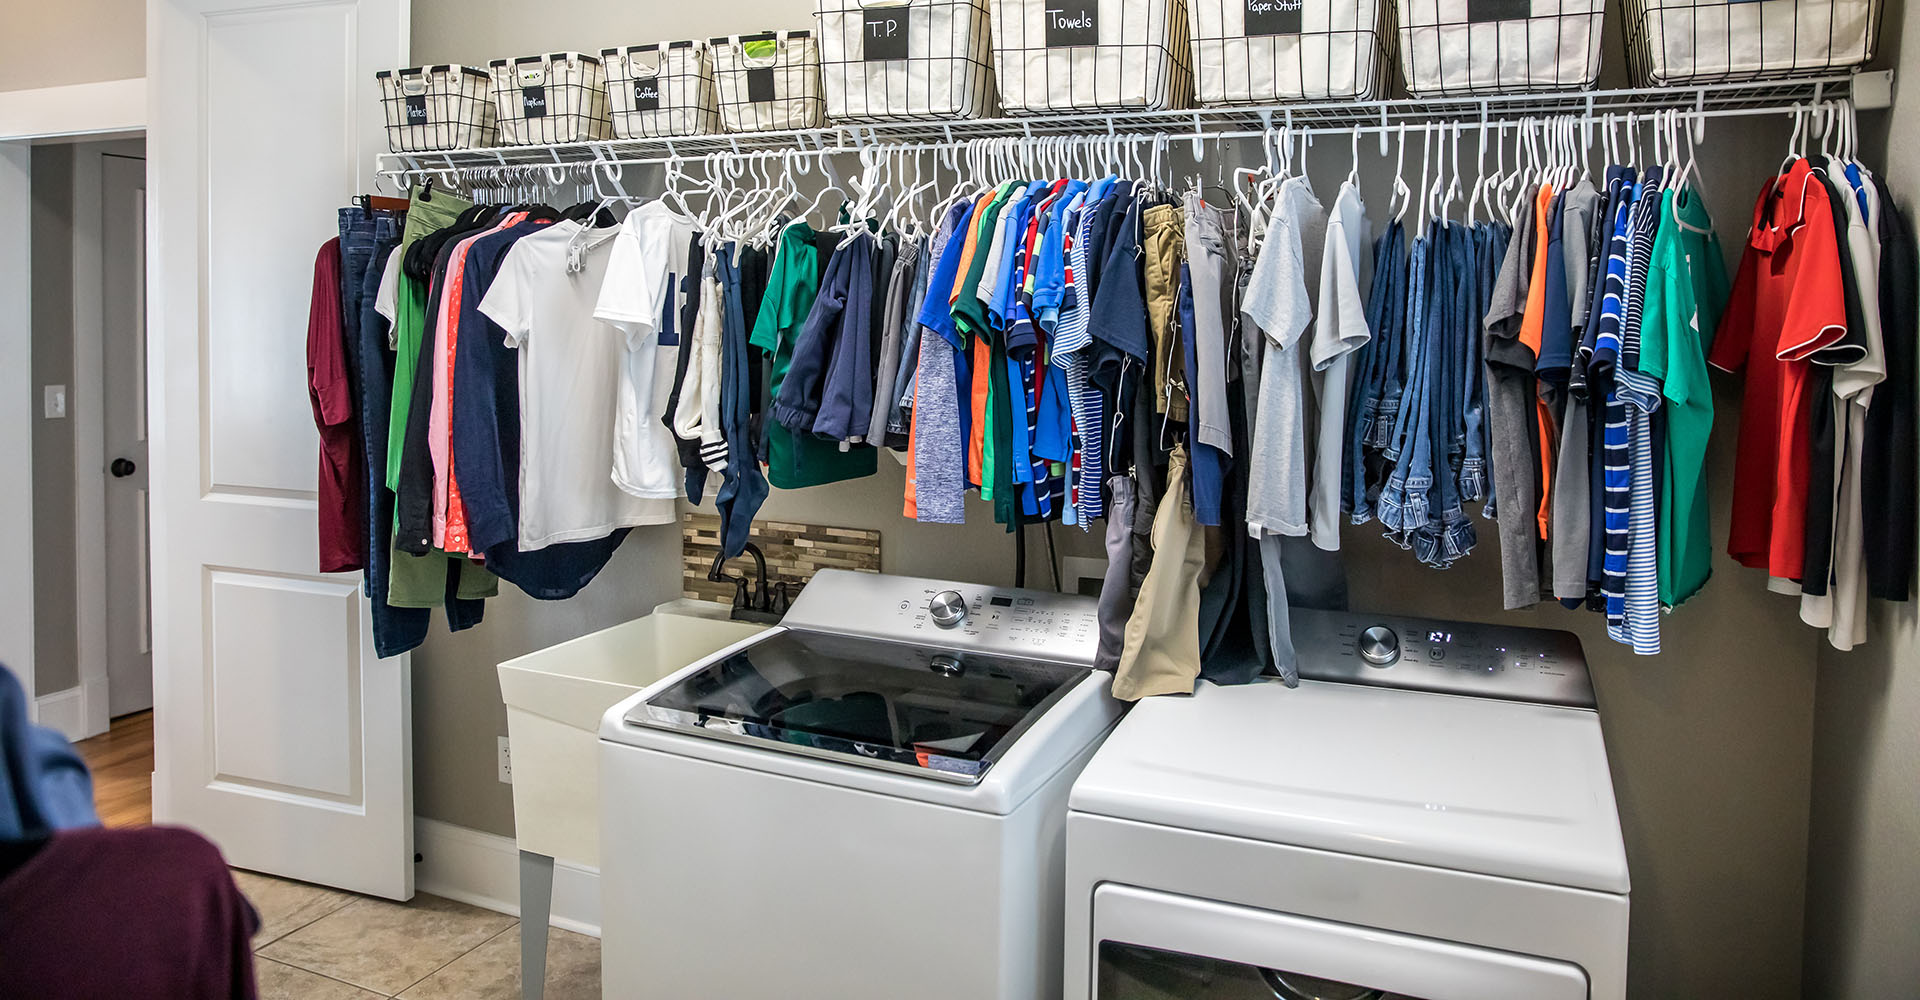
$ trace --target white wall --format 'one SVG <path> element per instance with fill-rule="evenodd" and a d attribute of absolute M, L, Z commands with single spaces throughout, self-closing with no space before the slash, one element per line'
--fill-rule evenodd
<path fill-rule="evenodd" d="M 0 91 L 22 90 L 143 77 L 145 70 L 145 0 L 4 0 L 0 9 Z"/>
<path fill-rule="evenodd" d="M 19 674 L 29 695 L 35 695 L 31 476 L 0 476 L 0 551 L 10 552 L 8 572 L 0 573 L 0 661 Z M 32 438 L 35 407 L 31 376 L 31 320 L 28 300 L 0 295 L 0 469 L 32 469 Z M 16 220 L 12 225 L 0 225 L 0 274 L 26 274 L 30 266 L 28 208 L 31 192 L 31 150 L 23 143 L 0 142 L 0 217 Z"/>

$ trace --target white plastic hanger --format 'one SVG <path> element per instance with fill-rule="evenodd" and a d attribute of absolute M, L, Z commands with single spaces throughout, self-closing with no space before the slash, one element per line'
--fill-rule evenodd
<path fill-rule="evenodd" d="M 1395 175 L 1389 205 L 1396 223 L 1402 221 L 1411 203 L 1413 192 L 1405 182 L 1406 122 L 1402 120 L 1398 129 L 1398 145 L 1396 157 Z"/>

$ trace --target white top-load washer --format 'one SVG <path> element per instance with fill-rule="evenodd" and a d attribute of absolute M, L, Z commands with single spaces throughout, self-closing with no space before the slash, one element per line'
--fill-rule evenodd
<path fill-rule="evenodd" d="M 1121 714 L 1107 674 L 1091 669 L 1097 642 L 1096 604 L 1071 595 L 826 570 L 813 577 L 781 625 L 682 669 L 611 709 L 601 725 L 603 977 L 605 997 L 977 1000 L 1053 997 L 1062 981 L 1065 801 L 1074 779 Z"/>
<path fill-rule="evenodd" d="M 1138 704 L 1097 753 L 1072 791 L 1068 827 L 1067 1000 L 1399 1000 L 1621 1000 L 1625 995 L 1629 876 L 1599 718 L 1578 640 L 1568 633 L 1373 615 L 1294 610 L 1291 621 L 1303 679 L 1295 690 L 1271 681 L 1229 688 L 1202 683 L 1192 698 L 1154 698 Z"/>

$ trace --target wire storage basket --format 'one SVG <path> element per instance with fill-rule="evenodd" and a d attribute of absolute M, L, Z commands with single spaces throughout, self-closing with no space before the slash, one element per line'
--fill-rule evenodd
<path fill-rule="evenodd" d="M 1415 97 L 1587 88 L 1596 82 L 1600 66 L 1605 0 L 1396 0 L 1400 56 L 1406 88 Z"/>
<path fill-rule="evenodd" d="M 827 116 L 833 120 L 868 121 L 896 119 L 929 120 L 981 117 L 994 111 L 987 0 L 816 0 Z"/>
<path fill-rule="evenodd" d="M 732 36 L 712 39 L 713 66 L 722 126 L 728 132 L 811 129 L 825 125 L 819 46 L 810 31 L 797 30 Z"/>
<path fill-rule="evenodd" d="M 1382 15 L 1392 10 L 1388 0 L 1188 0 L 1196 100 L 1203 106 L 1262 104 L 1289 100 L 1372 99 L 1385 91 L 1385 70 L 1391 51 L 1391 24 L 1382 25 Z"/>
<path fill-rule="evenodd" d="M 380 71 L 375 75 L 380 84 L 390 150 L 394 152 L 419 152 L 491 146 L 497 144 L 497 125 L 489 75 L 485 70 L 451 63 L 432 66 Z"/>
<path fill-rule="evenodd" d="M 511 145 L 550 144 L 611 138 L 606 73 L 598 58 L 576 52 L 563 52 L 490 62 L 494 96 L 502 144 Z"/>
<path fill-rule="evenodd" d="M 1084 110 L 1160 110 L 1188 107 L 1192 98 L 1190 27 L 1183 0 L 994 0 L 992 11 L 994 67 L 1002 107 L 1010 114 Z"/>
<path fill-rule="evenodd" d="M 601 59 L 606 68 L 612 131 L 617 139 L 632 139 L 707 134 L 719 131 L 718 110 L 708 43 L 702 40 L 685 40 L 602 50 Z"/>
<path fill-rule="evenodd" d="M 1637 81 L 1652 86 L 1689 82 L 1728 82 L 1840 71 L 1870 61 L 1876 52 L 1882 7 L 1881 0 L 1626 0 L 1629 65 Z"/>

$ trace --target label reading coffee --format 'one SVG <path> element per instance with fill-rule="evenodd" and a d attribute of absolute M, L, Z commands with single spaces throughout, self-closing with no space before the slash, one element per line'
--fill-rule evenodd
<path fill-rule="evenodd" d="M 428 124 L 429 119 L 427 107 L 427 98 L 425 94 L 405 96 L 405 116 L 406 124 L 411 126 Z"/>
<path fill-rule="evenodd" d="M 657 76 L 635 77 L 632 84 L 636 111 L 658 111 L 661 106 L 661 90 Z"/>
<path fill-rule="evenodd" d="M 866 62 L 908 58 L 908 32 L 907 7 L 893 7 L 869 8 L 864 10 L 863 45 L 863 57 Z"/>
<path fill-rule="evenodd" d="M 1483 22 L 1526 19 L 1531 16 L 1531 0 L 1467 0 L 1468 21 L 1476 23 Z"/>
<path fill-rule="evenodd" d="M 747 95 L 749 102 L 764 102 L 776 100 L 776 93 L 773 67 L 752 68 L 747 71 Z"/>
<path fill-rule="evenodd" d="M 1245 34 L 1249 36 L 1264 36 L 1301 33 L 1302 29 L 1302 12 L 1305 0 L 1245 0 L 1244 27 Z"/>
<path fill-rule="evenodd" d="M 547 91 L 545 85 L 522 87 L 522 96 L 523 118 L 545 118 L 548 110 Z"/>
<path fill-rule="evenodd" d="M 1096 0 L 1078 0 L 1057 6 L 1049 6 L 1044 10 L 1045 24 L 1045 45 L 1050 48 L 1057 47 L 1089 46 L 1098 44 L 1097 14 L 1098 6 Z"/>

